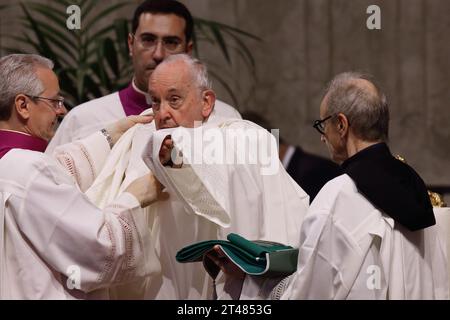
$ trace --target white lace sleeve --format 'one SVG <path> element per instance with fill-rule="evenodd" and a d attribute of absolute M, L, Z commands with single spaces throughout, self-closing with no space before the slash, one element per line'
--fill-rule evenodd
<path fill-rule="evenodd" d="M 292 280 L 293 275 L 290 275 L 290 276 L 283 278 L 272 290 L 269 297 L 270 300 L 280 300 L 282 295 L 283 295 L 289 285 Z"/>
<path fill-rule="evenodd" d="M 87 138 L 63 145 L 56 148 L 53 154 L 53 156 L 69 173 L 83 192 L 87 190 L 93 182 L 101 170 L 110 152 L 110 148 L 108 143 L 104 136 L 100 132 L 96 132 Z"/>

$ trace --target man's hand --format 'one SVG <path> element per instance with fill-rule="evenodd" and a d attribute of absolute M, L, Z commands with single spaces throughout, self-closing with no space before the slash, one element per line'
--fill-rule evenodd
<path fill-rule="evenodd" d="M 159 158 L 162 165 L 165 165 L 170 162 L 172 150 L 174 146 L 173 147 L 173 142 L 171 138 L 171 136 L 167 136 L 164 140 L 161 147 L 159 154 Z"/>
<path fill-rule="evenodd" d="M 144 124 L 149 123 L 154 120 L 154 115 L 133 115 L 122 119 L 112 124 L 106 128 L 108 132 L 112 139 L 114 145 L 126 131 L 132 127 L 137 124 Z"/>
<path fill-rule="evenodd" d="M 142 177 L 137 179 L 130 184 L 125 191 L 130 193 L 134 195 L 138 200 L 142 208 L 150 205 L 157 201 L 163 201 L 168 199 L 170 195 L 166 192 L 163 192 L 164 186 L 158 181 L 154 175 L 150 173 Z"/>
<path fill-rule="evenodd" d="M 221 246 L 216 245 L 213 249 L 214 251 L 206 254 L 221 270 L 227 277 L 239 279 L 243 280 L 245 277 L 245 273 L 232 262 L 225 254 L 220 247 Z"/>

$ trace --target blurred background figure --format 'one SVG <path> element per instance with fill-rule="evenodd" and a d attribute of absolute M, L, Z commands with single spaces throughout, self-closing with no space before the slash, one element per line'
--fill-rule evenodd
<path fill-rule="evenodd" d="M 339 166 L 333 162 L 323 157 L 306 152 L 299 146 L 290 145 L 282 138 L 280 133 L 279 142 L 279 157 L 284 167 L 289 174 L 301 187 L 310 197 L 310 202 L 312 202 L 315 197 L 323 186 L 329 181 L 341 174 L 341 171 Z M 242 113 L 243 119 L 251 121 L 269 131 L 274 128 L 270 124 L 264 117 L 257 113 L 252 111 L 247 111 Z"/>

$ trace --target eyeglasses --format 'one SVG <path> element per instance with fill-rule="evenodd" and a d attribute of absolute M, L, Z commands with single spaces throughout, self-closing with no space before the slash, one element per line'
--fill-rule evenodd
<path fill-rule="evenodd" d="M 43 97 L 39 96 L 27 95 L 25 95 L 31 99 L 36 100 L 40 99 L 47 100 L 51 102 L 51 106 L 56 110 L 59 110 L 64 108 L 65 107 L 64 102 L 64 98 L 62 97 L 56 99 Z"/>
<path fill-rule="evenodd" d="M 324 124 L 327 120 L 331 119 L 334 115 L 331 115 L 321 120 L 315 120 L 313 126 L 319 133 L 323 135 L 325 134 L 324 132 L 325 128 Z"/>
<path fill-rule="evenodd" d="M 135 39 L 140 43 L 145 50 L 154 50 L 157 46 L 159 44 L 157 43 L 161 41 L 162 45 L 165 50 L 169 52 L 173 52 L 177 51 L 180 47 L 182 43 L 182 40 L 177 37 L 172 36 L 166 37 L 162 38 L 164 39 L 159 39 L 155 36 L 151 34 L 143 34 L 139 37 L 137 37 L 133 34 L 131 34 L 133 37 Z"/>

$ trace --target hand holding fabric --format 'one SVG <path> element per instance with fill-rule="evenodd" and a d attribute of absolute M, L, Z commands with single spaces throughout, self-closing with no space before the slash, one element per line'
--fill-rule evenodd
<path fill-rule="evenodd" d="M 115 144 L 126 131 L 132 127 L 137 124 L 145 124 L 149 123 L 153 121 L 154 117 L 153 115 L 133 115 L 122 119 L 112 124 L 106 128 L 112 139 L 113 144 Z"/>
<path fill-rule="evenodd" d="M 163 201 L 168 199 L 170 195 L 166 192 L 163 192 L 164 186 L 156 179 L 154 175 L 150 173 L 139 178 L 134 181 L 129 185 L 125 191 L 130 193 L 136 197 L 140 204 L 142 208 L 146 207 L 158 201 Z"/>
<path fill-rule="evenodd" d="M 226 276 L 228 278 L 244 279 L 246 274 L 231 261 L 225 254 L 220 247 L 221 246 L 215 245 L 213 251 L 207 252 L 207 257 L 213 261 L 221 270 Z"/>

